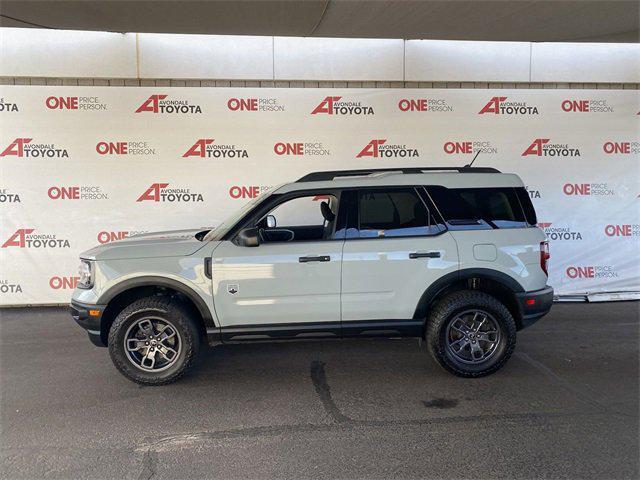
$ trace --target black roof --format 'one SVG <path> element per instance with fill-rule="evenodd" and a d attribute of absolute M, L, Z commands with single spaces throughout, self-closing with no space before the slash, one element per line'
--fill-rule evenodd
<path fill-rule="evenodd" d="M 364 176 L 377 173 L 390 172 L 400 172 L 404 174 L 418 174 L 430 171 L 454 171 L 460 173 L 502 173 L 498 170 L 490 167 L 399 167 L 395 168 L 366 169 L 352 170 L 345 170 L 327 171 L 313 172 L 308 174 L 297 180 L 297 182 L 302 182 L 323 181 L 332 180 L 337 177 L 356 176 Z"/>

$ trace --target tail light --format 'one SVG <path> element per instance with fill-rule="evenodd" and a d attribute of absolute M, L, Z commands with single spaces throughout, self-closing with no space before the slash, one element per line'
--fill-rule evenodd
<path fill-rule="evenodd" d="M 545 274 L 548 276 L 548 265 L 550 257 L 549 243 L 548 241 L 544 241 L 540 243 L 540 265 Z"/>

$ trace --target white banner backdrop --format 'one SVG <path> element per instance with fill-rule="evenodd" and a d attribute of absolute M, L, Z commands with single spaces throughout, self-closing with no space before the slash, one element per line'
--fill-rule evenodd
<path fill-rule="evenodd" d="M 522 176 L 536 208 L 540 225 L 551 239 L 551 283 L 559 294 L 570 294 L 640 290 L 640 148 L 638 91 L 559 90 L 311 89 L 63 87 L 0 86 L 0 207 L 3 215 L 0 230 L 0 305 L 68 302 L 75 282 L 79 253 L 95 245 L 141 232 L 214 225 L 262 190 L 316 170 L 402 166 L 459 166 L 468 163 L 480 149 L 475 166 L 490 166 Z"/>

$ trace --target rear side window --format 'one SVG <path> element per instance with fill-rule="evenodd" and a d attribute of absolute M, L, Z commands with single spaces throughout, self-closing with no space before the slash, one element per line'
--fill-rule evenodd
<path fill-rule="evenodd" d="M 535 213 L 527 195 L 527 205 L 530 209 L 529 215 L 525 215 L 525 210 L 516 188 L 475 188 L 453 189 L 435 186 L 426 188 L 446 221 L 450 229 L 455 230 L 519 228 L 530 226 L 529 219 L 535 220 Z"/>
<path fill-rule="evenodd" d="M 442 227 L 433 222 L 429 211 L 423 200 L 413 188 L 400 189 L 364 190 L 358 192 L 358 234 L 353 236 L 363 238 L 400 237 L 430 235 L 440 233 Z"/>

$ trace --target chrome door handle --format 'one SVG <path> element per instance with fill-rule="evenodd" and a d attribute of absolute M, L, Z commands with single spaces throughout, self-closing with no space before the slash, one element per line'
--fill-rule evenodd
<path fill-rule="evenodd" d="M 299 262 L 301 263 L 316 262 L 329 262 L 330 260 L 330 256 L 313 256 L 299 257 Z"/>
<path fill-rule="evenodd" d="M 426 258 L 439 258 L 441 257 L 441 253 L 436 251 L 431 251 L 433 252 L 414 252 L 409 254 L 409 258 L 411 259 Z"/>

